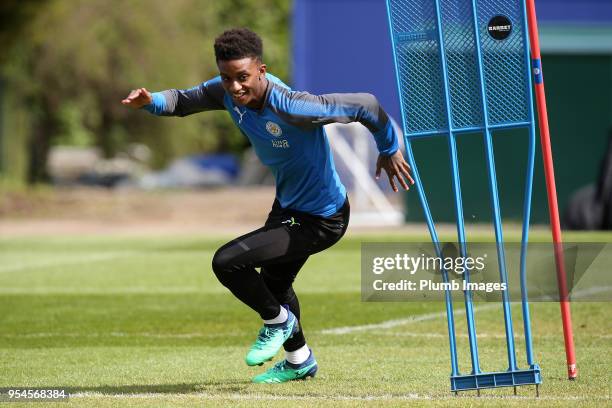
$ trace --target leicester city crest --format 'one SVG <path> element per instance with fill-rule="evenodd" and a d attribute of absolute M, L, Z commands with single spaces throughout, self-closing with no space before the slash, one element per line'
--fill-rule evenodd
<path fill-rule="evenodd" d="M 282 130 L 278 124 L 274 122 L 270 121 L 269 120 L 266 124 L 266 130 L 271 134 L 276 137 L 278 137 L 282 135 Z"/>

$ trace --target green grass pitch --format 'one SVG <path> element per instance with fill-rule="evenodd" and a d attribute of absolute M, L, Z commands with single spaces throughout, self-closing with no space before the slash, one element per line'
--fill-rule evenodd
<path fill-rule="evenodd" d="M 348 236 L 330 250 L 310 258 L 295 284 L 302 303 L 304 331 L 320 365 L 319 375 L 313 380 L 277 385 L 252 385 L 249 379 L 267 367 L 246 367 L 243 358 L 261 323 L 256 315 L 232 297 L 216 280 L 209 266 L 214 250 L 226 240 L 195 237 L 153 238 L 85 237 L 0 239 L 0 387 L 69 387 L 74 394 L 64 406 L 95 407 L 118 406 L 305 406 L 322 405 L 345 406 L 531 406 L 602 406 L 610 404 L 612 353 L 612 327 L 609 303 L 573 303 L 572 308 L 580 376 L 576 382 L 567 382 L 559 307 L 554 303 L 533 303 L 531 308 L 536 361 L 541 365 L 544 381 L 537 400 L 533 386 L 519 388 L 517 398 L 510 389 L 485 390 L 479 399 L 473 391 L 454 396 L 449 391 L 449 350 L 444 316 L 430 317 L 445 310 L 441 303 L 364 303 L 360 301 L 360 242 L 375 239 L 393 241 L 426 239 L 394 235 L 371 237 Z M 476 315 L 482 368 L 488 371 L 505 370 L 506 353 L 501 308 L 480 305 Z M 468 371 L 469 354 L 463 315 L 457 315 L 458 347 L 461 370 Z M 513 306 L 519 365 L 525 367 L 519 303 Z M 573 240 L 612 240 L 610 235 L 573 235 Z M 386 327 L 355 327 L 398 319 L 400 323 Z M 348 328 L 343 334 L 337 328 Z"/>

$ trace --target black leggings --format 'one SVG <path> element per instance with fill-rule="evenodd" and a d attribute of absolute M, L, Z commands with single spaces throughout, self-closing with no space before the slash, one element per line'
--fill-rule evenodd
<path fill-rule="evenodd" d="M 341 209 L 335 214 L 329 217 L 320 217 L 297 211 L 281 208 L 279 202 L 275 201 L 264 227 L 237 238 L 219 248 L 213 257 L 212 268 L 219 281 L 225 286 L 239 299 L 255 311 L 265 320 L 274 319 L 279 313 L 281 304 L 286 304 L 300 322 L 299 331 L 283 345 L 286 351 L 295 351 L 306 343 L 301 326 L 299 301 L 292 287 L 295 277 L 310 255 L 321 251 L 333 245 L 345 234 L 349 220 L 350 209 L 348 198 Z M 261 273 L 256 272 L 257 267 L 261 267 Z"/>

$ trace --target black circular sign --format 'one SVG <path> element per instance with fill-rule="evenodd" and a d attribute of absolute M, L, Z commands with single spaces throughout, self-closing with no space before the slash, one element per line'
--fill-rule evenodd
<path fill-rule="evenodd" d="M 497 15 L 490 19 L 487 28 L 489 35 L 496 40 L 504 40 L 509 37 L 511 33 L 513 28 L 512 23 L 508 17 L 501 15 Z"/>

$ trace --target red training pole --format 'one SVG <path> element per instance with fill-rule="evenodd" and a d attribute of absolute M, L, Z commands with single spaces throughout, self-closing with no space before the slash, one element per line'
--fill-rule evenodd
<path fill-rule="evenodd" d="M 526 0 L 531 52 L 532 67 L 534 76 L 535 90 L 545 175 L 549 210 L 557 274 L 564 339 L 568 372 L 568 377 L 571 381 L 576 378 L 578 374 L 576 362 L 571 315 L 564 262 L 563 248 L 553 163 L 543 78 L 535 7 L 534 0 Z"/>

